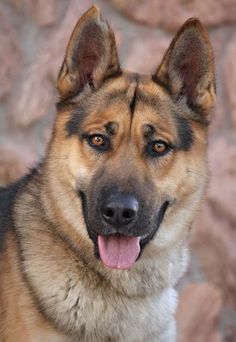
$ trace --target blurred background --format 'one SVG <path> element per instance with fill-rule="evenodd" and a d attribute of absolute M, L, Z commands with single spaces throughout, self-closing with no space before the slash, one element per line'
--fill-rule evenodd
<path fill-rule="evenodd" d="M 179 285 L 180 299 L 177 317 L 180 332 L 179 342 L 203 342 L 236 341 L 236 0 L 128 0 L 48 0 L 0 0 L 0 186 L 13 181 L 23 174 L 31 166 L 41 159 L 50 135 L 53 120 L 55 116 L 55 103 L 57 99 L 55 80 L 64 55 L 65 48 L 71 32 L 78 18 L 94 3 L 99 7 L 115 31 L 118 45 L 121 64 L 131 70 L 141 72 L 152 72 L 158 65 L 176 30 L 187 19 L 192 16 L 198 16 L 209 31 L 215 52 L 216 60 L 218 97 L 213 119 L 210 129 L 209 148 L 209 182 L 206 196 L 192 230 L 191 262 L 188 271 Z"/>

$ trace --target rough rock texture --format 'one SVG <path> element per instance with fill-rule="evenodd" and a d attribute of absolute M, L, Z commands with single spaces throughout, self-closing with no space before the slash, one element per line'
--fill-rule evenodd
<path fill-rule="evenodd" d="M 222 303 L 220 292 L 218 289 L 207 283 L 191 283 L 183 289 L 180 299 L 180 303 L 177 312 L 176 316 L 179 323 L 178 328 L 178 342 L 220 342 L 222 338 L 219 332 L 219 313 L 221 309 Z"/>
<path fill-rule="evenodd" d="M 235 60 L 236 52 L 236 35 L 234 34 L 233 34 L 229 41 L 229 43 L 226 50 L 225 57 L 223 61 L 223 76 L 225 80 L 225 88 L 224 95 L 226 99 L 227 109 L 228 111 L 232 113 L 231 122 L 229 123 L 233 125 L 231 127 L 235 133 L 236 128 L 236 98 L 235 94 L 236 84 L 236 58 Z"/>
<path fill-rule="evenodd" d="M 192 232 L 192 254 L 191 263 L 186 275 L 179 286 L 181 293 L 179 310 L 177 315 L 181 341 L 217 342 L 223 340 L 230 342 L 236 341 L 236 176 L 236 11 L 236 0 L 203 1 L 177 0 L 152 0 L 148 1 L 140 0 L 98 0 L 94 1 L 101 9 L 115 31 L 119 49 L 121 63 L 127 68 L 134 71 L 149 72 L 156 68 L 173 35 L 172 31 L 176 29 L 190 16 L 199 16 L 209 30 L 216 57 L 218 94 L 216 108 L 213 114 L 214 119 L 210 128 L 209 149 L 209 166 L 210 172 L 208 189 L 205 200 L 195 221 Z M 33 0 L 1 0 L 0 5 L 0 181 L 0 186 L 18 178 L 31 166 L 40 159 L 50 135 L 57 98 L 55 83 L 57 72 L 63 59 L 66 44 L 70 34 L 79 16 L 92 4 L 92 0 L 49 0 L 45 1 Z"/>
<path fill-rule="evenodd" d="M 22 60 L 20 44 L 19 43 L 19 36 L 17 30 L 16 25 L 9 17 L 9 11 L 4 8 L 0 8 L 0 40 L 1 44 L 0 65 L 0 78 L 1 82 L 0 93 L 0 100 L 4 100 L 4 97 L 8 95 L 18 74 L 21 67 Z"/>
<path fill-rule="evenodd" d="M 217 1 L 211 0 L 206 1 L 172 0 L 167 1 L 159 0 L 151 0 L 147 1 L 143 0 L 110 0 L 110 2 L 122 13 L 129 18 L 146 25 L 162 27 L 171 30 L 175 29 L 187 19 L 194 16 L 200 17 L 205 23 L 209 27 L 235 23 L 236 19 L 236 4 L 234 0 Z"/>
<path fill-rule="evenodd" d="M 193 234 L 193 246 L 197 251 L 202 262 L 202 266 L 208 278 L 221 290 L 224 301 L 230 306 L 236 307 L 236 250 L 235 246 L 236 238 L 236 213 L 235 209 L 236 197 L 236 148 L 231 144 L 222 138 L 217 138 L 210 148 L 209 160 L 210 174 L 210 180 L 207 192 L 207 198 L 194 225 Z"/>
<path fill-rule="evenodd" d="M 33 166 L 36 161 L 32 152 L 27 147 L 23 146 L 18 146 L 15 144 L 7 143 L 5 144 L 0 144 L 0 186 L 4 186 L 4 185 L 13 181 L 14 180 L 19 178 L 24 175 L 27 167 Z"/>

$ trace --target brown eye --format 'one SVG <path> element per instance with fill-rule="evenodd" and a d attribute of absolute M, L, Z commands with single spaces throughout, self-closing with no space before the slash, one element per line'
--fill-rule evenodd
<path fill-rule="evenodd" d="M 109 138 L 103 135 L 99 134 L 92 134 L 94 135 L 87 136 L 87 140 L 89 145 L 95 149 L 99 151 L 105 151 L 109 149 L 110 149 L 111 146 Z"/>
<path fill-rule="evenodd" d="M 156 141 L 150 142 L 146 147 L 146 153 L 152 157 L 160 157 L 168 153 L 171 148 L 171 146 L 166 142 L 162 140 L 158 140 Z"/>
<path fill-rule="evenodd" d="M 92 145 L 96 146 L 100 146 L 104 145 L 105 141 L 105 140 L 102 136 L 98 135 L 95 135 L 91 137 L 91 141 L 90 139 Z"/>
<path fill-rule="evenodd" d="M 164 141 L 157 141 L 153 143 L 152 148 L 153 152 L 161 154 L 165 152 L 168 148 L 167 142 L 166 144 Z"/>

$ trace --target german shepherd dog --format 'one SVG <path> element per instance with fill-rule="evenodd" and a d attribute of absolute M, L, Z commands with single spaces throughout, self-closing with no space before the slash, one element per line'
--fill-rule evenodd
<path fill-rule="evenodd" d="M 101 342 L 127 342 L 176 341 L 176 332 L 174 316 L 177 302 L 177 295 L 173 287 L 184 272 L 187 262 L 187 242 L 192 221 L 204 191 L 206 176 L 206 161 L 207 129 L 215 96 L 214 55 L 207 33 L 198 19 L 189 19 L 176 34 L 160 65 L 152 76 L 133 73 L 122 70 L 118 61 L 114 34 L 96 7 L 92 7 L 79 20 L 69 41 L 57 83 L 60 98 L 52 136 L 45 157 L 37 167 L 16 183 L 1 189 L 0 196 L 1 209 L 0 310 L 0 342 L 64 341 Z"/>

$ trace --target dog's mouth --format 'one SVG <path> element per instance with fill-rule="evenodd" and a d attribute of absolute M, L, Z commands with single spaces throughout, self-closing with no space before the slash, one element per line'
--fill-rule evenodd
<path fill-rule="evenodd" d="M 98 235 L 98 246 L 100 257 L 104 265 L 110 268 L 117 269 L 128 269 L 134 264 L 138 257 L 140 252 L 140 237 L 129 237 L 124 235 L 118 234 L 115 234 L 107 236 L 103 235 Z"/>
<path fill-rule="evenodd" d="M 132 233 L 123 234 L 117 227 L 106 227 L 102 229 L 90 229 L 93 227 L 93 223 L 89 222 L 88 215 L 87 199 L 84 193 L 79 192 L 82 202 L 83 212 L 85 221 L 90 239 L 94 242 L 94 253 L 96 258 L 101 259 L 102 262 L 107 268 L 125 270 L 131 268 L 141 255 L 144 248 L 155 236 L 165 215 L 165 213 L 170 203 L 169 201 L 165 201 L 161 206 L 154 222 L 149 229 L 139 229 L 141 230 L 134 229 Z"/>
<path fill-rule="evenodd" d="M 163 219 L 169 203 L 168 201 L 164 202 L 159 211 L 156 222 L 155 229 L 152 230 L 144 235 L 140 236 L 128 236 L 120 234 L 104 235 L 98 235 L 98 249 L 99 255 L 104 265 L 110 268 L 114 269 L 118 269 L 125 270 L 131 268 L 139 257 L 143 249 L 148 242 L 153 239 Z"/>

